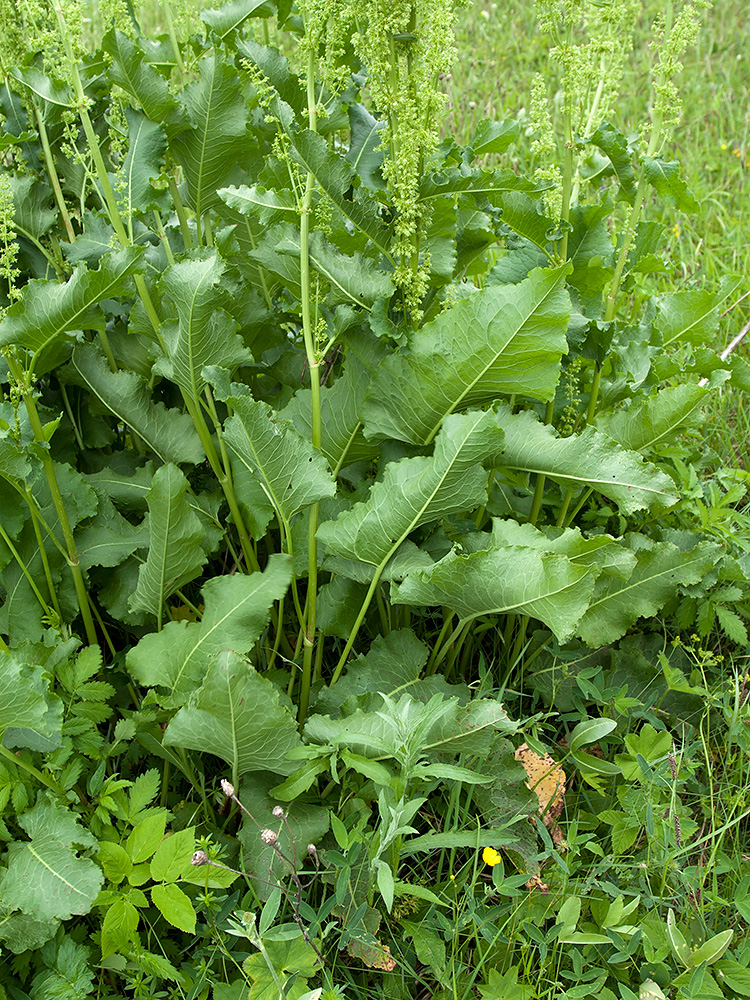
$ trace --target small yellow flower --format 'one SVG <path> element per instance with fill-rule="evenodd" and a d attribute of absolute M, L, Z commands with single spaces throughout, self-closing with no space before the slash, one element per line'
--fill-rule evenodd
<path fill-rule="evenodd" d="M 672 230 L 675 237 L 679 237 L 681 231 L 679 225 L 675 223 Z"/>
<path fill-rule="evenodd" d="M 727 148 L 727 144 L 722 142 L 721 147 L 722 150 L 726 150 Z"/>
<path fill-rule="evenodd" d="M 485 864 L 492 867 L 500 863 L 501 861 L 501 856 L 493 847 L 485 847 L 483 851 L 482 857 Z"/>

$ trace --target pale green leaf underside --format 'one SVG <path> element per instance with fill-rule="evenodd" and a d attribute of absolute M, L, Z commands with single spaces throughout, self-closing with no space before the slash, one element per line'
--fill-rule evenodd
<path fill-rule="evenodd" d="M 71 362 L 86 387 L 116 417 L 135 431 L 154 453 L 166 463 L 200 463 L 205 456 L 190 416 L 176 409 L 169 409 L 161 402 L 154 402 L 148 383 L 133 372 L 125 371 L 112 372 L 103 354 L 93 344 L 77 345 Z"/>
<path fill-rule="evenodd" d="M 223 649 L 232 649 L 241 654 L 249 652 L 267 624 L 272 603 L 283 597 L 291 580 L 291 561 L 289 556 L 273 555 L 265 571 L 246 576 L 238 574 L 214 577 L 203 584 L 202 595 L 205 608 L 201 622 L 169 622 L 161 632 L 148 634 L 128 653 L 127 668 L 141 685 L 166 689 L 170 703 L 184 703 L 185 697 L 197 687 L 214 657 Z"/>
<path fill-rule="evenodd" d="M 252 353 L 245 347 L 237 332 L 239 324 L 222 308 L 223 298 L 220 285 L 225 266 L 216 253 L 205 259 L 184 260 L 169 267 L 161 279 L 161 288 L 173 299 L 178 315 L 177 328 L 167 328 L 165 334 L 168 356 L 157 361 L 153 369 L 174 381 L 196 405 L 200 406 L 200 395 L 207 384 L 201 373 L 204 367 L 213 366 L 232 371 L 241 364 L 253 362 Z"/>
<path fill-rule="evenodd" d="M 536 269 L 520 284 L 487 288 L 462 300 L 411 336 L 408 352 L 387 359 L 377 370 L 368 391 L 363 412 L 367 437 L 391 437 L 417 444 L 431 441 L 447 413 L 492 401 L 500 395 L 520 394 L 547 401 L 553 397 L 559 376 L 561 356 L 567 352 L 566 331 L 570 315 L 570 300 L 563 286 L 568 265 L 552 269 Z"/>
<path fill-rule="evenodd" d="M 232 394 L 226 400 L 235 413 L 226 421 L 224 437 L 235 459 L 260 486 L 279 517 L 287 523 L 296 512 L 335 493 L 335 484 L 324 457 L 298 433 L 289 421 L 283 419 L 266 403 L 253 400 L 245 386 L 232 385 Z"/>
<path fill-rule="evenodd" d="M 164 603 L 175 591 L 198 575 L 207 558 L 201 546 L 203 528 L 200 520 L 191 507 L 187 494 L 189 484 L 182 472 L 175 465 L 165 465 L 155 472 L 152 486 L 147 496 L 150 539 L 147 560 L 140 566 L 137 589 L 128 601 L 131 611 L 143 610 L 160 620 Z"/>
<path fill-rule="evenodd" d="M 436 439 L 433 456 L 403 459 L 388 465 L 382 480 L 373 485 L 368 499 L 318 528 L 318 537 L 331 554 L 361 561 L 382 569 L 399 546 L 416 527 L 444 516 L 475 507 L 486 499 L 487 477 L 481 463 L 502 448 L 503 437 L 493 413 L 472 412 L 464 415 L 453 414 L 446 419 Z"/>
<path fill-rule="evenodd" d="M 274 684 L 256 672 L 251 665 L 234 652 L 228 650 L 219 654 L 209 669 L 202 686 L 195 694 L 188 705 L 180 710 L 170 723 L 163 743 L 214 754 L 225 761 L 235 779 L 251 771 L 270 771 L 276 774 L 289 775 L 298 764 L 287 760 L 287 752 L 301 745 L 295 719 Z"/>
<path fill-rule="evenodd" d="M 119 294 L 125 289 L 129 276 L 138 269 L 143 248 L 129 247 L 102 257 L 99 270 L 90 270 L 80 263 L 67 283 L 34 279 L 24 287 L 21 299 L 9 309 L 0 324 L 0 347 L 19 346 L 28 350 L 36 357 L 57 339 L 69 331 L 104 327 L 104 317 L 95 307 L 103 299 Z"/>
<path fill-rule="evenodd" d="M 637 556 L 637 564 L 629 578 L 625 581 L 603 576 L 598 580 L 590 606 L 578 626 L 577 633 L 591 647 L 603 646 L 619 638 L 641 617 L 650 617 L 656 614 L 668 599 L 675 593 L 677 586 L 698 583 L 714 563 L 720 550 L 714 545 L 704 542 L 688 552 L 682 552 L 670 542 L 653 542 L 642 536 L 631 536 L 633 548 Z"/>
<path fill-rule="evenodd" d="M 545 476 L 564 487 L 576 489 L 582 486 L 590 488 L 615 502 L 624 515 L 656 505 L 667 507 L 678 501 L 672 479 L 656 467 L 644 461 L 637 453 L 625 450 L 605 434 L 587 426 L 581 434 L 563 438 L 557 437 L 552 427 L 541 423 L 531 410 L 514 414 L 507 405 L 501 404 L 497 409 L 498 422 L 505 432 L 505 447 L 497 462 L 498 466 Z"/>
<path fill-rule="evenodd" d="M 588 566 L 577 564 L 564 556 L 545 553 L 535 549 L 518 546 L 506 546 L 484 550 L 470 555 L 450 553 L 431 568 L 411 575 L 399 585 L 392 586 L 392 602 L 416 605 L 445 605 L 458 614 L 460 620 L 465 621 L 482 615 L 516 613 L 539 619 L 554 632 L 559 641 L 564 642 L 573 634 L 576 625 L 584 613 L 592 594 L 596 573 Z"/>

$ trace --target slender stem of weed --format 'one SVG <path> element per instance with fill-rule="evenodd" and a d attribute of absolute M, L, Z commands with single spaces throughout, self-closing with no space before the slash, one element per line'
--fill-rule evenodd
<path fill-rule="evenodd" d="M 30 572 L 1 523 L 0 524 L 0 537 L 3 541 L 12 555 L 32 590 L 45 614 L 48 615 L 50 611 L 49 607 L 43 596 L 37 586 Z"/>
<path fill-rule="evenodd" d="M 48 777 L 31 764 L 27 762 L 21 757 L 13 753 L 0 743 L 0 755 L 10 762 L 33 776 L 37 780 L 58 795 L 63 794 L 63 791 L 54 779 Z"/>
<path fill-rule="evenodd" d="M 435 672 L 436 660 L 441 647 L 447 636 L 453 627 L 453 621 L 456 615 L 447 609 L 443 609 L 443 624 L 436 640 L 433 646 L 424 671 L 425 676 L 430 676 Z"/>
<path fill-rule="evenodd" d="M 359 630 L 363 622 L 380 580 L 385 564 L 382 562 L 380 566 L 376 567 L 374 575 L 359 611 L 343 651 L 340 657 L 329 684 L 333 685 L 338 679 L 348 658 Z"/>
<path fill-rule="evenodd" d="M 529 519 L 530 524 L 535 525 L 541 508 L 546 478 L 545 474 L 537 474 L 535 489 Z M 545 424 L 551 424 L 554 410 L 554 399 L 546 404 L 544 420 Z"/>
<path fill-rule="evenodd" d="M 174 55 L 180 74 L 184 74 L 185 67 L 175 29 L 169 0 L 164 0 L 162 7 Z"/>
<path fill-rule="evenodd" d="M 172 175 L 168 173 L 168 184 L 170 193 L 175 209 L 178 218 L 183 239 L 184 247 L 186 251 L 192 250 L 194 246 L 189 226 L 187 214 L 184 205 L 180 196 L 176 181 Z"/>

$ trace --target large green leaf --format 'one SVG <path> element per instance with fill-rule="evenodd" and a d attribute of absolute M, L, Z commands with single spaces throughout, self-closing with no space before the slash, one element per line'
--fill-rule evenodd
<path fill-rule="evenodd" d="M 125 107 L 125 114 L 128 124 L 128 151 L 118 178 L 117 193 L 125 218 L 131 218 L 134 212 L 145 212 L 157 206 L 157 196 L 151 182 L 159 176 L 167 143 L 166 136 L 160 125 L 129 107 Z"/>
<path fill-rule="evenodd" d="M 30 915 L 37 921 L 64 919 L 89 912 L 104 880 L 101 869 L 90 860 L 78 857 L 71 846 L 96 847 L 95 837 L 78 824 L 72 812 L 42 795 L 33 809 L 19 817 L 18 823 L 31 839 L 9 843 L 5 857 L 7 868 L 0 875 L 0 897 L 5 903 Z"/>
<path fill-rule="evenodd" d="M 378 446 L 364 439 L 360 414 L 365 393 L 370 380 L 368 371 L 353 354 L 347 358 L 345 372 L 330 386 L 321 386 L 321 451 L 333 469 L 364 459 L 371 459 L 378 453 Z M 295 427 L 308 441 L 312 441 L 312 403 L 310 390 L 299 390 L 294 396 L 286 408 L 281 412 L 281 416 L 292 421 Z"/>
<path fill-rule="evenodd" d="M 122 422 L 132 428 L 143 442 L 166 463 L 199 463 L 206 457 L 190 416 L 176 409 L 169 409 L 161 402 L 155 402 L 147 382 L 134 373 L 127 371 L 112 372 L 103 354 L 92 343 L 75 347 L 71 363 L 82 382 L 97 399 Z"/>
<path fill-rule="evenodd" d="M 525 410 L 514 415 L 509 407 L 502 403 L 497 409 L 498 422 L 505 432 L 505 447 L 498 459 L 498 466 L 543 475 L 565 487 L 577 488 L 584 485 L 614 501 L 624 514 L 657 505 L 667 507 L 677 502 L 672 479 L 656 467 L 644 461 L 637 453 L 625 450 L 605 434 L 589 426 L 580 434 L 560 439 L 549 425 L 542 424 L 533 412 Z"/>
<path fill-rule="evenodd" d="M 568 265 L 534 272 L 524 281 L 515 285 L 488 288 L 462 300 L 411 336 L 408 353 L 394 355 L 382 363 L 372 380 L 362 412 L 367 436 L 393 437 L 414 443 L 431 442 L 445 416 L 455 410 L 480 405 L 502 394 L 521 394 L 545 400 L 553 397 L 559 376 L 561 355 L 567 351 L 565 333 L 570 315 L 570 301 L 563 287 Z"/>
<path fill-rule="evenodd" d="M 694 213 L 698 211 L 700 206 L 681 175 L 679 161 L 665 161 L 659 158 L 644 157 L 643 162 L 645 179 L 654 186 L 660 198 L 673 205 L 679 210 L 688 213 Z"/>
<path fill-rule="evenodd" d="M 265 571 L 246 576 L 240 574 L 213 577 L 203 585 L 202 594 L 205 609 L 200 622 L 169 622 L 161 632 L 148 633 L 127 655 L 127 668 L 141 685 L 167 689 L 169 704 L 183 704 L 186 696 L 197 687 L 214 657 L 223 649 L 230 648 L 241 654 L 248 653 L 265 628 L 273 602 L 283 597 L 291 580 L 291 559 L 279 554 L 272 556 Z"/>
<path fill-rule="evenodd" d="M 49 680 L 40 666 L 23 663 L 10 651 L 0 651 L 0 743 L 8 747 L 29 746 L 35 736 L 45 744 L 54 739 L 59 743 L 62 723 L 62 704 L 59 698 L 49 693 Z"/>
<path fill-rule="evenodd" d="M 113 28 L 105 34 L 102 43 L 102 48 L 111 58 L 108 69 L 108 76 L 111 82 L 126 91 L 140 106 L 148 118 L 157 123 L 163 123 L 176 117 L 177 113 L 177 105 L 170 91 L 168 83 L 155 67 L 146 61 L 144 52 L 134 40 Z"/>
<path fill-rule="evenodd" d="M 164 737 L 164 745 L 175 745 L 212 754 L 219 757 L 229 765 L 234 780 L 251 771 L 270 771 L 276 774 L 289 775 L 296 765 L 287 759 L 288 752 L 302 745 L 294 717 L 278 688 L 235 652 L 227 650 L 220 653 L 212 663 L 200 688 L 170 722 Z"/>
<path fill-rule="evenodd" d="M 140 548 L 146 548 L 149 543 L 149 534 L 147 522 L 135 525 L 122 516 L 108 497 L 100 496 L 97 514 L 93 520 L 76 533 L 76 544 L 80 565 L 85 571 L 93 566 L 112 567 L 118 565 Z"/>
<path fill-rule="evenodd" d="M 31 281 L 24 287 L 21 299 L 10 308 L 0 323 L 0 347 L 21 346 L 33 354 L 32 368 L 41 352 L 67 332 L 93 328 L 103 329 L 105 325 L 104 315 L 96 307 L 101 300 L 119 294 L 126 289 L 129 276 L 139 268 L 142 254 L 142 248 L 129 247 L 103 257 L 98 270 L 90 270 L 82 263 L 78 265 L 71 278 L 65 283 L 36 279 Z"/>
<path fill-rule="evenodd" d="M 664 296 L 656 300 L 656 313 L 652 324 L 660 339 L 660 346 L 666 347 L 679 339 L 700 347 L 714 340 L 718 329 L 719 317 L 719 310 L 722 304 L 736 292 L 741 282 L 737 277 L 724 277 L 716 291 L 705 289 L 688 289 Z"/>
<path fill-rule="evenodd" d="M 655 395 L 634 399 L 630 406 L 607 412 L 598 417 L 596 426 L 624 448 L 641 453 L 671 444 L 680 428 L 695 422 L 700 418 L 703 402 L 711 389 L 695 384 L 685 384 L 659 390 Z"/>
<path fill-rule="evenodd" d="M 430 568 L 410 575 L 400 584 L 392 585 L 391 602 L 421 605 L 445 605 L 457 614 L 462 622 L 483 615 L 495 615 L 515 612 L 539 619 L 550 628 L 561 643 L 569 639 L 587 607 L 592 594 L 596 576 L 595 567 L 574 562 L 565 556 L 548 553 L 532 548 L 511 545 L 500 548 L 491 548 L 468 555 L 452 552 Z"/>
<path fill-rule="evenodd" d="M 187 87 L 184 92 L 184 101 L 192 129 L 169 133 L 170 148 L 183 169 L 187 185 L 190 204 L 198 217 L 209 208 L 222 205 L 216 194 L 216 188 L 232 181 L 231 169 L 253 152 L 250 143 L 251 137 L 247 129 L 249 109 L 242 92 L 236 69 L 223 61 L 219 53 L 215 52 L 202 58 L 199 64 L 200 79 Z"/>
<path fill-rule="evenodd" d="M 453 167 L 425 176 L 420 185 L 419 196 L 421 201 L 428 201 L 442 195 L 474 194 L 487 196 L 491 199 L 506 192 L 518 192 L 538 193 L 549 187 L 549 182 L 536 183 L 518 174 L 511 168 L 501 168 L 490 170 L 479 168 L 469 169 Z"/>
<path fill-rule="evenodd" d="M 253 400 L 246 386 L 232 384 L 232 393 L 225 399 L 234 411 L 234 415 L 225 423 L 224 437 L 234 456 L 234 461 L 247 472 L 253 482 L 259 484 L 271 510 L 275 511 L 283 521 L 288 522 L 294 513 L 335 493 L 335 484 L 324 457 L 298 433 L 290 422 L 282 419 L 268 404 Z"/>
<path fill-rule="evenodd" d="M 148 518 L 150 543 L 146 562 L 140 567 L 137 588 L 128 601 L 131 611 L 142 610 L 161 620 L 164 603 L 177 589 L 198 576 L 207 558 L 201 546 L 203 526 L 198 516 L 191 508 L 187 495 L 189 484 L 182 472 L 174 465 L 168 464 L 157 470 L 147 497 L 149 511 Z"/>
<path fill-rule="evenodd" d="M 679 586 L 698 583 L 715 562 L 720 552 L 718 546 L 703 542 L 687 552 L 681 552 L 676 545 L 663 541 L 655 542 L 641 535 L 626 536 L 626 542 L 637 555 L 637 564 L 627 581 L 604 575 L 598 580 L 590 606 L 578 626 L 577 633 L 589 646 L 598 647 L 613 642 L 622 636 L 638 618 L 654 616 Z"/>
<path fill-rule="evenodd" d="M 433 456 L 410 458 L 388 464 L 382 479 L 374 484 L 367 501 L 356 504 L 333 521 L 322 524 L 317 536 L 330 553 L 372 565 L 381 570 L 412 531 L 421 525 L 445 516 L 474 508 L 487 498 L 487 477 L 481 463 L 502 449 L 503 437 L 493 413 L 472 412 L 464 415 L 453 414 L 446 418 L 436 439 Z"/>
<path fill-rule="evenodd" d="M 322 136 L 307 129 L 291 135 L 293 157 L 298 164 L 313 174 L 320 187 L 354 227 L 367 236 L 386 257 L 390 257 L 389 247 L 390 241 L 389 234 L 380 221 L 377 212 L 377 203 L 368 199 L 366 195 L 349 197 L 354 170 L 344 157 L 332 151 Z"/>
<path fill-rule="evenodd" d="M 268 0 L 230 0 L 217 7 L 201 11 L 200 16 L 201 20 L 222 40 L 235 31 L 250 17 L 267 17 L 276 6 Z"/>
<path fill-rule="evenodd" d="M 205 259 L 184 260 L 171 266 L 164 274 L 160 283 L 161 290 L 170 296 L 175 305 L 178 316 L 177 327 L 171 326 L 164 332 L 169 356 L 157 360 L 153 369 L 174 381 L 197 406 L 206 383 L 201 373 L 205 366 L 215 366 L 232 371 L 241 364 L 253 362 L 252 354 L 245 347 L 237 332 L 238 324 L 223 307 L 225 300 L 220 284 L 225 267 L 217 253 Z"/>

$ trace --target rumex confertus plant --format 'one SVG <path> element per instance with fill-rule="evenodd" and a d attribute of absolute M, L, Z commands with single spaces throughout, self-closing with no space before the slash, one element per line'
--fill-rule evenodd
<path fill-rule="evenodd" d="M 538 5 L 542 28 L 553 33 L 564 82 L 561 167 L 541 86 L 535 89 L 536 153 L 548 158 L 533 177 L 520 176 L 501 160 L 513 143 L 527 142 L 515 122 L 482 121 L 467 146 L 439 137 L 439 74 L 450 62 L 453 2 L 236 2 L 203 11 L 199 33 L 147 43 L 129 11 L 120 12 L 94 54 L 81 49 L 78 6 L 54 3 L 23 7 L 23 30 L 42 42 L 22 48 L 13 32 L 3 38 L 2 274 L 6 299 L 0 330 L 7 390 L 0 407 L 2 662 L 20 695 L 4 721 L 7 766 L 26 771 L 57 804 L 16 807 L 31 842 L 52 815 L 85 772 L 92 790 L 126 815 L 116 789 L 104 794 L 105 756 L 61 713 L 76 636 L 103 647 L 122 681 L 117 693 L 128 727 L 200 793 L 203 815 L 215 820 L 203 773 L 215 755 L 230 767 L 231 784 L 264 806 L 280 784 L 290 802 L 345 768 L 382 787 L 367 906 L 375 883 L 392 902 L 403 840 L 415 833 L 413 780 L 468 780 L 438 755 L 463 745 L 457 701 L 433 711 L 451 717 L 410 762 L 409 778 L 375 768 L 370 758 L 384 752 L 377 712 L 371 698 L 411 684 L 422 699 L 464 699 L 479 658 L 491 655 L 499 682 L 553 644 L 608 645 L 710 576 L 736 573 L 736 563 L 681 505 L 680 436 L 699 421 L 702 404 L 724 381 L 748 384 L 746 364 L 720 359 L 706 346 L 737 283 L 651 296 L 636 314 L 632 295 L 663 270 L 659 227 L 644 216 L 652 192 L 688 209 L 694 202 L 675 162 L 664 158 L 680 52 L 693 38 L 703 3 L 665 5 L 651 118 L 640 137 L 629 140 L 608 121 L 635 3 Z M 478 698 L 463 754 L 486 753 L 510 724 L 496 700 Z M 84 857 L 91 837 L 69 829 L 68 845 L 92 903 L 99 886 Z M 294 64 L 269 42 L 283 32 L 300 43 Z M 316 836 L 326 831 L 329 812 L 318 803 L 306 820 Z M 74 912 L 51 910 L 37 941 Z M 18 926 L 30 915 L 2 893 L 0 897 Z M 339 746 L 354 731 L 360 748 L 346 756 Z M 134 928 L 117 946 L 139 953 Z M 113 698 L 112 690 L 92 689 L 92 705 Z"/>

